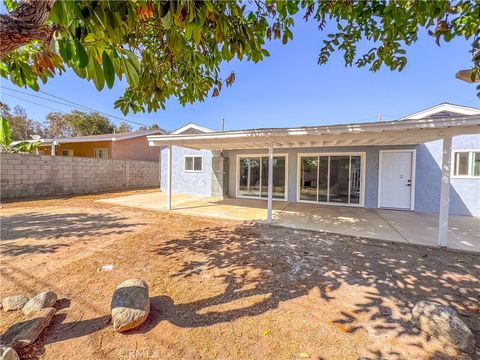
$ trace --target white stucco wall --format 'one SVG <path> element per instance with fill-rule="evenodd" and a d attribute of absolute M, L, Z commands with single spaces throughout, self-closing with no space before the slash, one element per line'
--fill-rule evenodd
<path fill-rule="evenodd" d="M 204 150 L 195 150 L 176 146 L 172 146 L 172 190 L 174 193 L 200 195 L 211 195 L 212 171 L 212 152 Z M 203 172 L 184 172 L 184 159 L 185 155 L 203 155 Z M 161 148 L 161 190 L 165 191 L 167 183 L 167 148 Z"/>

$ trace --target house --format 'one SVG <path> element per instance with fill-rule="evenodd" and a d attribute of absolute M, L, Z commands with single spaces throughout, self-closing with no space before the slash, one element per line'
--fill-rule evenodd
<path fill-rule="evenodd" d="M 448 214 L 471 216 L 480 216 L 480 109 L 444 103 L 394 121 L 362 123 L 342 125 L 257 129 L 217 132 L 190 123 L 168 135 L 148 135 L 150 146 L 161 146 L 161 189 L 167 192 L 167 209 L 170 205 L 172 193 L 266 199 L 268 211 L 267 221 L 271 221 L 272 201 L 282 201 L 356 207 L 396 209 L 440 214 L 439 243 L 446 242 L 446 231 L 448 224 Z"/>
<path fill-rule="evenodd" d="M 158 161 L 159 157 L 159 150 L 149 146 L 146 136 L 153 135 L 164 134 L 163 130 L 147 130 L 122 133 L 72 137 L 68 138 L 40 139 L 39 153 L 61 156 L 94 157 L 96 158 L 122 160 L 133 160 Z"/>

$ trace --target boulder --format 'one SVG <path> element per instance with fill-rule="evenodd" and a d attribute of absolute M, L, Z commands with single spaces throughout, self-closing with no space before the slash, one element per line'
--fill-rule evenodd
<path fill-rule="evenodd" d="M 452 308 L 437 303 L 426 301 L 421 301 L 416 303 L 412 311 L 412 316 L 411 321 L 415 326 L 429 334 L 443 343 L 454 347 L 457 349 L 470 354 L 474 352 L 475 348 L 475 340 L 472 332 Z"/>
<path fill-rule="evenodd" d="M 2 301 L 2 305 L 4 310 L 7 311 L 13 311 L 22 309 L 27 302 L 29 301 L 27 297 L 23 295 L 12 295 L 14 296 L 9 296 L 4 298 Z"/>
<path fill-rule="evenodd" d="M 27 315 L 35 311 L 45 308 L 54 306 L 57 300 L 57 294 L 51 291 L 46 291 L 48 292 L 43 292 L 37 295 L 26 303 L 22 311 Z"/>
<path fill-rule="evenodd" d="M 0 346 L 0 360 L 20 360 L 20 359 L 18 355 L 14 349 L 1 345 Z"/>
<path fill-rule="evenodd" d="M 120 332 L 136 328 L 144 322 L 148 316 L 150 309 L 150 301 L 148 287 L 145 281 L 138 279 L 130 279 L 121 283 L 116 289 L 113 295 L 111 305 L 111 313 L 114 330 Z"/>
<path fill-rule="evenodd" d="M 11 347 L 16 350 L 21 349 L 34 343 L 40 334 L 50 323 L 56 311 L 56 309 L 49 307 L 30 313 L 22 321 L 15 324 L 6 330 L 0 339 L 0 343 L 6 346 Z"/>

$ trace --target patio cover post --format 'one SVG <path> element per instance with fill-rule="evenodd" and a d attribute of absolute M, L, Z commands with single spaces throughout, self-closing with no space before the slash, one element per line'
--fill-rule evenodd
<path fill-rule="evenodd" d="M 56 154 L 56 142 L 53 141 L 51 145 L 51 156 L 55 156 Z"/>
<path fill-rule="evenodd" d="M 162 146 L 160 146 L 159 149 L 159 190 L 161 193 L 162 187 L 162 170 L 161 172 L 162 163 L 161 159 L 162 155 Z"/>
<path fill-rule="evenodd" d="M 168 144 L 167 151 L 167 210 L 171 210 L 171 204 L 172 184 L 172 146 Z"/>
<path fill-rule="evenodd" d="M 269 147 L 268 174 L 268 199 L 267 204 L 268 202 L 267 217 L 267 222 L 269 225 L 272 221 L 273 189 L 273 147 L 271 144 Z"/>
<path fill-rule="evenodd" d="M 446 247 L 448 243 L 448 229 L 449 207 L 450 182 L 451 172 L 452 139 L 450 135 L 443 138 L 442 166 L 441 185 L 440 202 L 439 217 L 438 240 L 438 245 L 441 247 Z"/>

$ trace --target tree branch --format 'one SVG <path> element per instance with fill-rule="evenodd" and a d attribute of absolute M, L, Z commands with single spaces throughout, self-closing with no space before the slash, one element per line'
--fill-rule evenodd
<path fill-rule="evenodd" d="M 44 41 L 49 39 L 55 29 L 43 25 L 49 14 L 55 0 L 26 0 L 21 3 L 19 7 L 8 15 L 4 14 L 0 14 L 0 60 L 2 59 L 12 51 L 34 40 Z"/>

